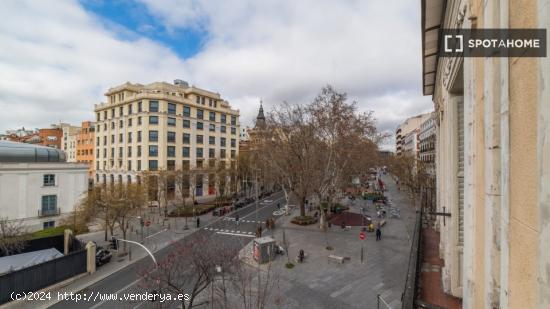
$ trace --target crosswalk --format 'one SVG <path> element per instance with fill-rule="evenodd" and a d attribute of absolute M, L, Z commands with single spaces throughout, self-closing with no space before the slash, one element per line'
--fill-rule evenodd
<path fill-rule="evenodd" d="M 238 221 L 241 223 L 258 223 L 262 224 L 266 222 L 261 221 L 251 220 L 244 220 L 242 219 Z M 234 223 L 235 219 L 236 218 L 231 217 L 226 217 L 222 219 L 225 221 L 233 221 Z"/>
<path fill-rule="evenodd" d="M 230 235 L 234 236 L 251 237 L 255 237 L 255 235 L 251 232 L 235 230 L 226 229 L 222 228 L 215 228 L 207 227 L 203 229 L 214 232 L 217 234 Z"/>

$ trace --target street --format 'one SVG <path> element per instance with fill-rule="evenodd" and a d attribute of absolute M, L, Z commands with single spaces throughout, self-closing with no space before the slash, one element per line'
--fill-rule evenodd
<path fill-rule="evenodd" d="M 233 245 L 240 249 L 246 245 L 255 235 L 256 226 L 258 222 L 263 222 L 271 216 L 273 211 L 277 209 L 277 203 L 284 204 L 284 197 L 282 193 L 278 193 L 259 201 L 257 210 L 254 202 L 233 212 L 227 216 L 221 218 L 183 238 L 178 242 L 185 243 L 204 235 L 215 242 L 222 242 Z M 142 308 L 155 307 L 156 303 L 144 301 L 116 301 L 110 300 L 99 301 L 94 295 L 114 293 L 120 295 L 127 293 L 142 293 L 146 292 L 140 285 L 141 278 L 139 274 L 154 267 L 150 256 L 145 256 L 139 260 L 86 288 L 79 292 L 82 298 L 96 298 L 78 302 L 78 308 Z M 175 244 L 172 244 L 154 253 L 158 262 L 169 253 Z M 56 304 L 51 308 L 74 308 L 76 302 L 69 300 L 65 300 Z M 238 213 L 239 217 L 239 225 L 233 220 Z M 133 250 L 142 250 L 135 246 Z"/>

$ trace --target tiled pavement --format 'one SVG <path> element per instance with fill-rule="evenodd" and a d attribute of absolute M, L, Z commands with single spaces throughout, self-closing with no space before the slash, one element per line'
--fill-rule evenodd
<path fill-rule="evenodd" d="M 422 232 L 422 242 L 423 258 L 421 272 L 421 286 L 420 299 L 429 304 L 451 309 L 457 309 L 463 307 L 460 299 L 444 293 L 441 278 L 441 269 L 444 265 L 444 260 L 439 258 L 439 234 L 433 228 L 425 228 Z"/>
<path fill-rule="evenodd" d="M 401 208 L 402 219 L 386 219 L 387 223 L 383 228 L 382 241 L 376 241 L 374 233 L 368 233 L 365 241 L 359 239 L 360 227 L 353 227 L 350 231 L 346 231 L 334 226 L 326 233 L 320 230 L 317 225 L 301 227 L 289 223 L 291 216 L 285 216 L 277 222 L 274 237 L 278 242 L 282 243 L 283 225 L 285 229 L 285 237 L 289 243 L 290 260 L 295 260 L 299 250 L 303 249 L 307 255 L 305 262 L 297 265 L 290 270 L 284 267 L 288 257 L 278 257 L 272 266 L 279 279 L 276 293 L 280 294 L 282 305 L 273 307 L 294 308 L 377 308 L 377 295 L 381 296 L 380 308 L 401 308 L 401 297 L 404 287 L 410 249 L 410 237 L 414 224 L 415 210 L 408 205 L 408 199 L 396 189 L 394 183 L 388 177 L 385 181 L 389 183 L 387 192 L 396 207 Z M 350 260 L 340 264 L 329 261 L 328 256 L 332 254 L 350 258 Z M 350 211 L 359 212 L 359 207 L 366 207 L 366 201 L 357 201 Z M 363 245 L 365 254 L 363 264 L 361 260 L 361 245 Z M 334 248 L 330 251 L 326 250 L 327 244 Z"/>

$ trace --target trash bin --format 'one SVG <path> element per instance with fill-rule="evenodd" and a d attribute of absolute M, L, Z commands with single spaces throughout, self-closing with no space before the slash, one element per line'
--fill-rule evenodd
<path fill-rule="evenodd" d="M 254 260 L 260 264 L 268 263 L 269 261 L 274 259 L 275 255 L 275 240 L 270 237 L 262 237 L 254 239 L 253 248 L 253 254 Z"/>

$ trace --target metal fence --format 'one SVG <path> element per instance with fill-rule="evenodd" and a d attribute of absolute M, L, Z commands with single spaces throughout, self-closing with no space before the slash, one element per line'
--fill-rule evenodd
<path fill-rule="evenodd" d="M 11 297 L 12 293 L 20 293 L 36 291 L 79 274 L 86 272 L 87 260 L 87 254 L 86 249 L 81 249 L 66 255 L 49 261 L 16 271 L 5 274 L 0 277 L 0 304 L 12 301 Z"/>
<path fill-rule="evenodd" d="M 420 271 L 422 260 L 421 252 L 422 240 L 422 222 L 423 212 L 422 207 L 416 214 L 416 219 L 412 241 L 409 259 L 407 274 L 404 290 L 402 297 L 402 309 L 408 309 L 415 308 L 415 301 L 418 297 L 420 275 Z"/>

